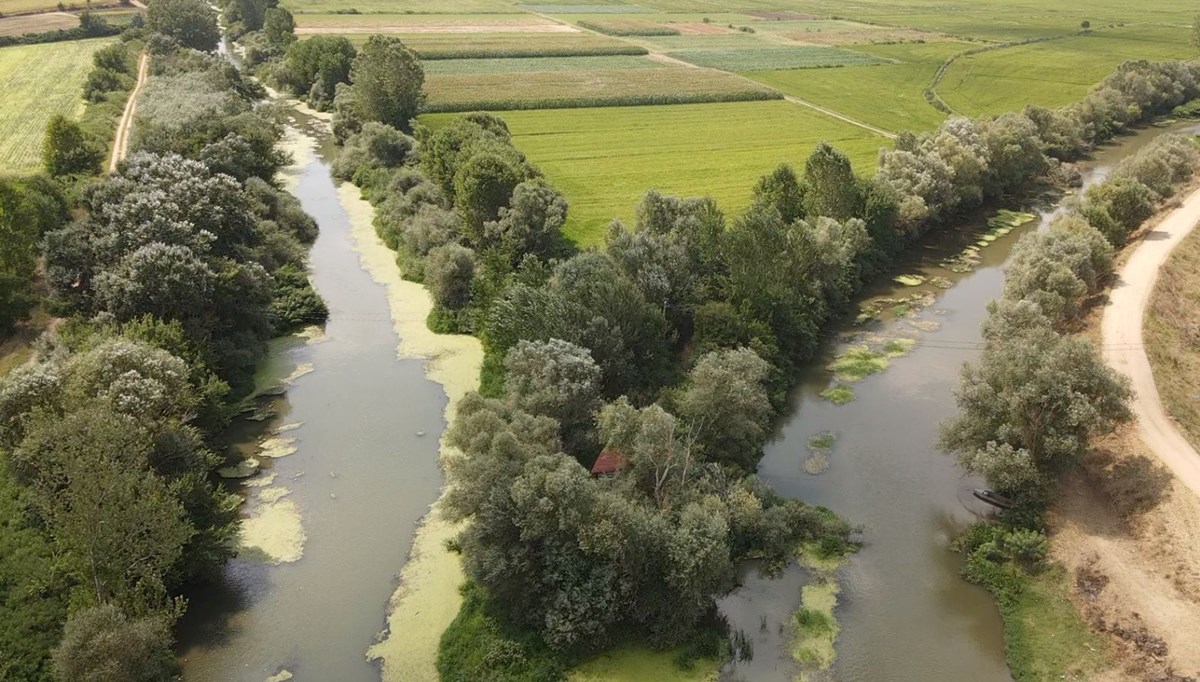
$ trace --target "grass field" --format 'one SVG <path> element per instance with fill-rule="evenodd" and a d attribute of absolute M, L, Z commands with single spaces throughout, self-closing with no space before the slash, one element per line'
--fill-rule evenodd
<path fill-rule="evenodd" d="M 1197 50 L 1187 44 L 1187 32 L 1181 28 L 1135 26 L 1097 31 L 1074 37 L 995 50 L 959 59 L 951 66 L 937 91 L 956 110 L 967 115 L 1004 112 L 1019 109 L 1028 103 L 1050 106 L 1062 105 L 1078 99 L 1122 62 L 1131 59 L 1160 60 L 1186 58 L 1197 54 Z"/>
<path fill-rule="evenodd" d="M 36 45 L 0 48 L 0 126 L 0 167 L 4 172 L 17 174 L 35 171 L 40 167 L 41 146 L 45 128 L 51 118 L 59 114 L 77 119 L 83 112 L 82 85 L 92 66 L 92 53 L 109 43 L 110 38 Z"/>
<path fill-rule="evenodd" d="M 664 69 L 673 68 L 671 64 L 643 56 L 584 56 L 582 57 L 565 57 L 478 59 L 432 60 L 424 64 L 426 76 L 489 74 L 578 71 Z"/>
<path fill-rule="evenodd" d="M 554 24 L 551 20 L 528 14 L 415 14 L 393 13 L 351 14 L 308 13 L 295 15 L 297 28 L 309 29 L 355 27 L 396 26 L 428 27 L 433 26 L 453 27 L 458 26 L 486 26 L 493 27 L 516 26 L 530 26 Z"/>
<path fill-rule="evenodd" d="M 700 66 L 735 72 L 831 67 L 885 63 L 882 59 L 865 53 L 822 46 L 802 46 L 792 47 L 780 46 L 723 50 L 696 50 L 671 52 L 669 56 Z"/>
<path fill-rule="evenodd" d="M 280 4 L 294 13 L 324 13 L 342 11 L 353 9 L 361 13 L 396 13 L 398 9 L 408 13 L 421 14 L 466 14 L 497 13 L 518 13 L 522 11 L 511 3 L 500 0 L 404 0 L 403 4 L 390 0 L 285 0 Z"/>
<path fill-rule="evenodd" d="M 801 165 L 817 142 L 828 141 L 849 155 L 859 173 L 870 172 L 885 140 L 861 129 L 788 102 L 767 102 L 509 112 L 504 114 L 516 143 L 571 202 L 566 234 L 583 245 L 602 241 L 608 223 L 615 218 L 631 220 L 636 205 L 648 188 L 683 196 L 711 195 L 731 214 L 746 208 L 755 181 L 783 161 Z M 432 125 L 447 119 L 447 115 L 422 117 Z"/>
<path fill-rule="evenodd" d="M 946 116 L 928 104 L 922 94 L 938 67 L 946 58 L 972 46 L 966 43 L 936 42 L 932 43 L 865 46 L 861 50 L 900 63 L 830 69 L 754 72 L 745 75 L 786 93 L 838 111 L 858 120 L 889 130 L 925 130 L 935 128 Z"/>
<path fill-rule="evenodd" d="M 584 33 L 546 33 L 542 34 L 514 33 L 444 34 L 431 33 L 419 34 L 402 34 L 393 34 L 425 59 L 500 58 L 533 57 L 617 55 L 636 55 L 645 53 L 644 49 L 618 39 Z M 345 35 L 353 44 L 360 45 L 370 36 L 365 34 Z"/>
<path fill-rule="evenodd" d="M 1145 321 L 1146 350 L 1164 406 L 1193 446 L 1200 447 L 1200 403 L 1196 399 L 1197 387 L 1200 383 L 1200 333 L 1200 308 L 1196 303 L 1200 298 L 1200 229 L 1190 235 L 1177 247 L 1161 270 Z"/>
<path fill-rule="evenodd" d="M 640 70 L 565 71 L 431 76 L 426 79 L 427 107 L 429 111 L 452 111 L 534 109 L 611 106 L 626 106 L 638 104 L 673 104 L 699 102 L 725 102 L 779 98 L 771 89 L 747 81 L 734 75 L 708 70 L 674 67 L 643 74 Z"/>

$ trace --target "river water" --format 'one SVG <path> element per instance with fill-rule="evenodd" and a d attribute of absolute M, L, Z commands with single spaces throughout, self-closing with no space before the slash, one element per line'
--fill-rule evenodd
<path fill-rule="evenodd" d="M 185 681 L 263 681 L 286 670 L 297 680 L 364 682 L 380 678 L 364 654 L 384 625 L 385 610 L 411 546 L 413 530 L 442 486 L 436 453 L 446 399 L 441 387 L 426 377 L 422 361 L 400 359 L 386 292 L 363 268 L 329 168 L 330 142 L 313 122 L 298 114 L 293 122 L 296 163 L 288 172 L 293 192 L 321 227 L 311 253 L 311 278 L 331 310 L 323 338 L 278 341 L 263 372 L 264 386 L 284 380 L 285 393 L 259 399 L 257 420 L 239 422 L 231 433 L 239 449 L 254 455 L 263 439 L 294 439 L 286 456 L 263 459 L 263 471 L 236 487 L 247 496 L 246 516 L 253 519 L 285 503 L 293 516 L 255 526 L 270 551 L 283 547 L 284 562 L 251 550 L 228 565 L 219 584 L 193 595 L 180 629 L 180 658 Z M 818 397 L 830 379 L 820 368 L 805 376 L 793 394 L 794 408 L 767 449 L 759 473 L 783 494 L 828 506 L 864 528 L 864 547 L 841 572 L 839 656 L 830 677 L 848 682 L 1007 680 L 999 615 L 987 594 L 958 578 L 959 557 L 946 548 L 951 538 L 982 510 L 969 495 L 975 482 L 962 477 L 954 462 L 934 448 L 937 425 L 955 411 L 951 392 L 962 362 L 974 359 L 986 303 L 1001 291 L 1003 263 L 1020 229 L 983 249 L 983 261 L 972 273 L 954 274 L 931 265 L 955 249 L 931 247 L 917 256 L 909 270 L 947 277 L 950 288 L 880 286 L 871 295 L 905 295 L 929 289 L 938 299 L 921 313 L 842 331 L 918 337 L 917 347 L 886 370 L 855 385 L 856 400 L 840 407 Z M 788 654 L 786 628 L 807 575 L 794 566 L 772 581 L 748 573 L 744 587 L 721 602 L 723 611 L 754 643 L 755 657 L 725 670 L 726 680 L 791 682 L 796 672 Z M 1089 181 L 1102 177 L 1113 164 L 1165 130 L 1152 127 L 1102 151 L 1084 169 Z M 810 476 L 802 466 L 810 437 L 825 432 L 837 434 L 826 472 Z M 851 341 L 845 338 L 827 347 L 825 362 Z"/>
<path fill-rule="evenodd" d="M 987 302 L 1001 295 L 1004 263 L 1018 237 L 1062 212 L 1060 202 L 1025 207 L 1040 217 L 983 248 L 982 261 L 969 273 L 953 273 L 937 264 L 958 247 L 942 232 L 938 245 L 919 250 L 907 271 L 946 278 L 949 288 L 884 284 L 870 294 L 897 298 L 926 290 L 937 299 L 921 312 L 894 316 L 866 326 L 845 325 L 793 393 L 794 408 L 767 448 L 758 473 L 782 494 L 826 506 L 864 528 L 864 546 L 840 573 L 838 659 L 827 677 L 845 682 L 943 682 L 1012 680 L 1004 662 L 1002 625 L 997 609 L 985 591 L 959 578 L 960 557 L 949 549 L 950 540 L 988 508 L 970 495 L 979 482 L 963 475 L 953 460 L 936 449 L 938 425 L 957 411 L 952 394 L 963 363 L 977 359 Z M 722 601 L 722 611 L 752 640 L 755 656 L 749 661 L 727 666 L 723 679 L 771 682 L 790 682 L 797 673 L 789 652 L 787 624 L 799 606 L 805 570 L 793 565 L 778 581 L 747 574 L 743 588 Z M 856 399 L 840 407 L 818 396 L 830 383 L 830 372 L 820 369 L 848 346 L 861 342 L 866 339 L 915 338 L 918 342 L 909 354 L 893 360 L 889 369 L 853 385 Z M 1166 131 L 1200 132 L 1198 123 L 1147 128 L 1104 148 L 1080 166 L 1086 185 L 1104 178 L 1118 162 Z M 813 476 L 804 469 L 810 439 L 828 431 L 837 436 L 825 472 Z"/>
<path fill-rule="evenodd" d="M 398 342 L 385 290 L 363 270 L 353 242 L 349 218 L 339 201 L 328 163 L 331 146 L 318 147 L 308 121 L 297 117 L 300 136 L 290 180 L 305 210 L 316 219 L 321 229 L 310 255 L 311 277 L 331 310 L 323 338 L 311 343 L 278 342 L 265 371 L 267 385 L 299 368 L 313 370 L 289 383 L 285 396 L 259 401 L 274 415 L 264 421 L 241 423 L 235 429 L 252 455 L 256 443 L 285 425 L 301 424 L 279 436 L 295 439 L 296 453 L 274 459 L 262 458 L 266 468 L 242 490 L 249 497 L 246 512 L 252 519 L 269 504 L 262 491 L 282 489 L 297 512 L 305 538 L 299 560 L 275 564 L 249 552 L 227 565 L 221 584 L 192 596 L 180 631 L 184 680 L 260 682 L 286 669 L 299 680 L 361 682 L 380 679 L 364 653 L 384 625 L 385 611 L 399 571 L 408 557 L 414 527 L 437 496 L 442 481 L 438 463 L 438 442 L 446 398 L 440 387 L 427 379 L 421 361 L 397 359 Z M 287 517 L 280 524 L 266 523 L 266 534 L 288 535 Z"/>

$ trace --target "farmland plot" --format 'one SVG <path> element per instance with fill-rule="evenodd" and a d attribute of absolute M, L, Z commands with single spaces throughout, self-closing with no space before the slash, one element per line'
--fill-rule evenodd
<path fill-rule="evenodd" d="M 712 195 L 726 212 L 735 213 L 748 205 L 754 182 L 783 161 L 801 165 L 817 142 L 828 141 L 849 155 L 859 173 L 869 173 L 885 140 L 865 130 L 784 101 L 740 103 L 508 112 L 503 114 L 520 149 L 545 172 L 549 180 L 566 195 L 571 205 L 565 233 L 582 245 L 600 242 L 611 219 L 632 220 L 635 205 L 649 188 L 685 196 Z M 448 114 L 421 117 L 432 126 L 449 119 Z"/>
<path fill-rule="evenodd" d="M 792 47 L 781 46 L 720 50 L 693 50 L 670 52 L 670 56 L 696 65 L 733 72 L 740 72 L 831 67 L 887 63 L 886 60 L 866 53 L 821 46 L 802 46 Z"/>
<path fill-rule="evenodd" d="M 50 12 L 40 14 L 20 15 L 0 18 L 0 36 L 18 36 L 31 33 L 38 33 L 62 29 L 70 29 L 79 26 L 79 20 L 77 16 L 62 12 Z"/>
<path fill-rule="evenodd" d="M 575 33 L 480 33 L 468 34 L 446 33 L 402 33 L 394 35 L 427 60 L 448 59 L 471 59 L 627 55 L 647 54 L 644 48 L 614 38 L 579 32 Z M 345 35 L 353 44 L 360 45 L 370 36 L 366 34 Z"/>
<path fill-rule="evenodd" d="M 83 112 L 82 86 L 92 66 L 92 53 L 112 41 L 108 38 L 48 44 L 0 48 L 0 126 L 0 167 L 6 172 L 17 174 L 36 171 L 40 164 L 41 147 L 45 128 L 55 114 L 77 119 Z"/>

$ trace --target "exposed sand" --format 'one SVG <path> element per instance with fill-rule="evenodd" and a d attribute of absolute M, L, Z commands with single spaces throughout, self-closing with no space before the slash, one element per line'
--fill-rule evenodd
<path fill-rule="evenodd" d="M 490 25 L 379 25 L 347 26 L 320 28 L 315 27 L 294 29 L 297 35 L 341 34 L 470 34 L 489 33 L 581 33 L 577 27 L 561 24 L 524 24 Z"/>
<path fill-rule="evenodd" d="M 387 627 L 379 642 L 369 649 L 366 656 L 380 662 L 385 682 L 437 680 L 436 659 L 440 636 L 456 615 L 461 601 L 458 589 L 464 578 L 460 560 L 445 549 L 444 542 L 455 535 L 458 529 L 441 518 L 440 500 L 434 504 L 416 532 L 410 558 L 400 574 L 399 586 L 390 600 Z M 402 279 L 393 253 L 379 240 L 372 225 L 373 207 L 360 197 L 358 189 L 346 182 L 339 187 L 340 201 L 350 217 L 355 245 L 363 267 L 388 293 L 394 326 L 400 338 L 399 357 L 425 359 L 426 376 L 441 385 L 449 400 L 444 416 L 447 424 L 453 421 L 456 404 L 463 395 L 477 388 L 483 353 L 478 339 L 466 335 L 435 335 L 425 324 L 433 303 L 425 287 Z M 443 441 L 442 456 L 446 457 L 447 447 Z"/>

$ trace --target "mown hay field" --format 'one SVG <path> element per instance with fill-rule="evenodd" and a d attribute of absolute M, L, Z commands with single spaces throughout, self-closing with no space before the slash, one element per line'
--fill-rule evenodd
<path fill-rule="evenodd" d="M 632 55 L 646 54 L 646 49 L 614 38 L 585 33 L 481 33 L 473 34 L 451 33 L 398 33 L 393 34 L 425 59 L 460 59 Z M 344 36 L 357 46 L 365 43 L 369 34 L 350 34 Z"/>
<path fill-rule="evenodd" d="M 802 69 L 885 63 L 883 59 L 865 53 L 824 46 L 800 46 L 794 47 L 780 46 L 776 47 L 759 47 L 723 50 L 695 50 L 671 52 L 669 56 L 700 66 L 734 72 L 741 72 L 792 69 Z"/>
<path fill-rule="evenodd" d="M 0 36 L 18 36 L 31 33 L 38 33 L 62 29 L 70 29 L 79 26 L 79 17 L 70 14 L 59 12 L 12 16 L 0 18 Z"/>
<path fill-rule="evenodd" d="M 112 41 L 107 38 L 36 45 L 0 48 L 0 132 L 0 169 L 7 173 L 19 174 L 37 171 L 40 166 L 41 149 L 45 127 L 56 114 L 78 119 L 83 112 L 82 86 L 92 66 L 92 53 Z"/>
<path fill-rule="evenodd" d="M 565 233 L 580 244 L 600 243 L 612 218 L 631 220 L 637 203 L 649 188 L 681 196 L 712 195 L 729 214 L 747 207 L 755 181 L 784 161 L 801 165 L 816 144 L 826 140 L 848 154 L 859 173 L 872 173 L 878 152 L 888 141 L 862 129 L 786 101 L 507 112 L 503 114 L 514 136 L 514 142 L 568 199 L 571 205 Z M 421 119 L 434 126 L 449 119 L 451 115 L 427 115 Z"/>
<path fill-rule="evenodd" d="M 967 115 L 1005 112 L 1019 109 L 1029 103 L 1047 106 L 1058 106 L 1077 100 L 1121 63 L 1130 59 L 1160 60 L 1193 57 L 1197 51 L 1187 43 L 1187 32 L 1181 28 L 1134 26 L 1094 31 L 1083 35 L 990 51 L 961 58 L 951 66 L 937 91 L 955 110 Z"/>
<path fill-rule="evenodd" d="M 828 69 L 752 72 L 745 75 L 783 92 L 840 112 L 858 120 L 892 131 L 908 130 L 919 131 L 935 128 L 945 118 L 945 114 L 930 106 L 922 94 L 942 62 L 952 55 L 972 47 L 970 43 L 950 42 L 865 46 L 859 49 L 886 59 L 895 59 L 898 63 Z"/>
<path fill-rule="evenodd" d="M 426 78 L 427 110 L 435 112 L 484 110 L 503 111 L 518 109 L 540 109 L 743 101 L 780 98 L 773 90 L 730 74 L 710 70 L 681 67 L 669 67 L 648 72 L 629 70 L 563 71 L 458 75 L 432 75 Z"/>

